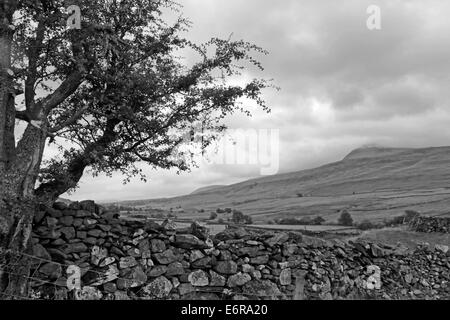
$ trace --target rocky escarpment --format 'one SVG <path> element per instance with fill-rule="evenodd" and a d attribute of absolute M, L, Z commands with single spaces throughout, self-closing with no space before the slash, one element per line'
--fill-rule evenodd
<path fill-rule="evenodd" d="M 432 217 L 426 217 L 420 216 L 411 221 L 410 225 L 411 229 L 417 232 L 432 233 L 450 233 L 450 218 Z"/>
<path fill-rule="evenodd" d="M 59 202 L 52 208 L 44 208 L 36 217 L 33 238 L 33 262 L 31 287 L 34 297 L 44 299 L 282 299 L 346 299 L 369 298 L 392 299 L 450 299 L 450 267 L 448 246 L 420 247 L 413 251 L 403 247 L 382 246 L 367 242 L 347 243 L 340 241 L 327 241 L 294 233 L 260 233 L 247 231 L 243 229 L 229 229 L 214 237 L 209 237 L 205 229 L 195 224 L 185 230 L 173 230 L 169 224 L 124 221 L 114 214 L 106 212 L 90 201 L 65 205 Z"/>

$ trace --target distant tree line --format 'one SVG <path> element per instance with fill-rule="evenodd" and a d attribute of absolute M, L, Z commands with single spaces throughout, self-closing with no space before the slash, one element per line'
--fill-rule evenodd
<path fill-rule="evenodd" d="M 276 219 L 274 220 L 275 224 L 282 225 L 322 225 L 326 220 L 321 217 L 322 216 L 315 217 L 317 218 L 312 219 L 309 217 L 305 217 L 300 219 L 296 218 L 282 218 Z"/>
<path fill-rule="evenodd" d="M 244 215 L 241 211 L 235 210 L 234 209 L 232 216 L 231 221 L 236 224 L 244 224 L 248 225 L 253 224 L 253 221 L 250 215 Z"/>
<path fill-rule="evenodd" d="M 230 214 L 234 211 L 230 208 L 228 208 L 222 209 L 222 208 L 218 208 L 216 211 L 217 214 Z"/>
<path fill-rule="evenodd" d="M 390 219 L 383 219 L 383 221 L 376 223 L 377 222 L 372 222 L 368 220 L 363 220 L 362 222 L 352 224 L 356 227 L 361 230 L 379 229 L 387 227 L 393 227 L 409 223 L 410 222 L 420 216 L 419 212 L 412 210 L 406 210 L 404 214 L 399 216 L 396 216 Z"/>
<path fill-rule="evenodd" d="M 337 222 L 339 226 L 355 227 L 361 230 L 365 230 L 397 226 L 407 223 L 421 215 L 417 212 L 412 210 L 406 210 L 404 215 L 394 217 L 390 219 L 385 219 L 381 222 L 376 223 L 368 220 L 364 220 L 358 223 L 354 221 L 349 211 L 344 209 L 342 210 Z M 320 216 L 313 218 L 308 217 L 298 218 L 279 218 L 269 222 L 269 224 L 288 225 L 322 225 L 327 221 Z M 336 224 L 331 222 L 328 224 Z"/>
<path fill-rule="evenodd" d="M 228 218 L 227 221 L 235 224 L 245 225 L 253 224 L 253 221 L 251 217 L 252 216 L 246 215 L 242 212 L 238 210 L 234 210 L 231 208 L 218 208 L 215 212 L 211 212 L 209 218 L 209 220 L 216 220 L 218 217 L 218 223 L 224 223 L 224 218 L 222 217 L 219 218 L 219 215 L 227 214 L 231 214 L 231 217 Z"/>

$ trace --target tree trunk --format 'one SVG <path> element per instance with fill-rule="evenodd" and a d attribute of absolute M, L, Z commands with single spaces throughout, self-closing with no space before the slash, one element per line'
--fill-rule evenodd
<path fill-rule="evenodd" d="M 46 136 L 42 130 L 29 125 L 26 130 L 21 141 L 16 148 L 14 135 L 15 119 L 15 101 L 14 74 L 11 68 L 11 50 L 14 31 L 12 27 L 12 18 L 17 6 L 17 0 L 0 0 L 0 299 L 13 299 L 28 298 L 27 286 L 29 273 L 29 261 L 23 254 L 29 249 L 30 237 L 32 229 L 32 223 L 36 207 L 33 192 L 39 167 L 42 157 Z"/>
<path fill-rule="evenodd" d="M 30 268 L 29 258 L 22 254 L 29 251 L 30 236 L 32 229 L 32 223 L 36 207 L 32 199 L 17 198 L 11 197 L 6 199 L 2 194 L 2 202 L 0 206 L 0 226 L 1 230 L 0 237 L 0 299 L 24 299 L 28 298 L 28 279 Z"/>
<path fill-rule="evenodd" d="M 14 94 L 15 94 L 11 67 L 11 54 L 14 31 L 10 26 L 12 25 L 12 18 L 17 6 L 17 0 L 0 0 L 0 171 L 5 170 L 14 154 L 14 125 L 15 117 Z"/>
<path fill-rule="evenodd" d="M 23 255 L 29 248 L 33 220 L 38 204 L 34 194 L 34 189 L 41 162 L 46 140 L 45 130 L 29 125 L 17 147 L 17 156 L 8 171 L 0 172 L 0 270 L 0 299 L 16 299 L 28 297 L 27 286 L 29 271 L 29 259 Z"/>
<path fill-rule="evenodd" d="M 17 0 L 0 0 L 0 299 L 11 299 L 27 297 L 27 279 L 29 268 L 28 260 L 21 255 L 28 247 L 32 226 L 32 221 L 35 209 L 32 196 L 29 192 L 29 184 L 33 181 L 24 181 L 24 176 L 20 177 L 24 172 L 17 171 L 15 167 L 16 156 L 14 130 L 15 113 L 13 72 L 11 68 L 11 50 L 14 31 L 12 27 L 12 18 L 17 6 Z"/>
<path fill-rule="evenodd" d="M 29 261 L 24 254 L 29 248 L 33 219 L 38 203 L 35 193 L 36 182 L 40 167 L 47 137 L 48 124 L 47 119 L 48 112 L 75 91 L 81 81 L 82 76 L 79 71 L 68 77 L 58 89 L 37 108 L 33 108 L 33 123 L 28 125 L 22 137 L 16 147 L 14 132 L 16 115 L 15 104 L 14 72 L 11 66 L 11 58 L 14 30 L 12 18 L 17 6 L 18 0 L 0 0 L 0 299 L 13 299 L 28 298 L 27 282 L 30 268 Z M 86 165 L 84 161 L 76 166 L 71 178 L 78 182 Z M 58 191 L 49 191 L 53 198 L 61 193 L 61 186 Z M 26 103 L 27 111 L 31 107 Z"/>

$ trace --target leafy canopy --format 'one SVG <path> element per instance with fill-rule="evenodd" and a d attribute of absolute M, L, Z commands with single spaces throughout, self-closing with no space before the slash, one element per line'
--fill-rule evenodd
<path fill-rule="evenodd" d="M 205 44 L 195 44 L 186 38 L 191 23 L 180 15 L 171 25 L 166 17 L 178 14 L 181 7 L 170 0 L 82 0 L 74 1 L 52 0 L 20 0 L 15 17 L 15 31 L 13 51 L 13 63 L 16 83 L 23 91 L 22 103 L 16 106 L 18 119 L 37 125 L 48 134 L 50 144 L 59 145 L 59 154 L 44 163 L 39 173 L 38 195 L 50 194 L 59 195 L 75 187 L 87 167 L 95 174 L 119 171 L 129 178 L 137 175 L 146 179 L 137 163 L 144 162 L 156 168 L 187 170 L 194 164 L 192 153 L 180 147 L 187 144 L 199 144 L 205 149 L 225 128 L 223 121 L 226 116 L 237 111 L 250 115 L 241 102 L 250 99 L 268 112 L 267 106 L 261 97 L 263 89 L 272 85 L 266 80 L 254 79 L 245 83 L 240 77 L 245 68 L 264 70 L 254 55 L 267 54 L 262 48 L 248 42 L 213 38 Z M 81 10 L 81 29 L 68 29 L 66 25 L 69 15 L 65 9 L 71 4 L 77 4 Z M 199 140 L 185 140 L 186 134 L 192 131 L 193 126 L 201 126 L 205 136 Z"/>

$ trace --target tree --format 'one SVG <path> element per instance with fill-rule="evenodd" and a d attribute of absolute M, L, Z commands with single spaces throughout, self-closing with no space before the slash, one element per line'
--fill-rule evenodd
<path fill-rule="evenodd" d="M 253 224 L 253 220 L 251 216 L 249 215 L 244 215 L 244 223 L 249 225 L 252 224 Z"/>
<path fill-rule="evenodd" d="M 234 209 L 232 216 L 231 221 L 236 224 L 252 224 L 253 222 L 252 218 L 248 215 L 244 215 L 241 211 L 235 210 Z"/>
<path fill-rule="evenodd" d="M 80 29 L 66 28 L 70 14 L 65 11 L 66 0 L 0 0 L 0 264 L 6 265 L 13 257 L 3 252 L 22 252 L 28 248 L 34 214 L 38 203 L 51 204 L 59 195 L 75 189 L 84 173 L 89 170 L 93 174 L 120 172 L 126 176 L 126 183 L 134 176 L 146 179 L 139 164 L 145 163 L 154 168 L 189 170 L 195 163 L 193 156 L 198 148 L 206 148 L 226 129 L 222 120 L 228 115 L 238 111 L 250 114 L 239 102 L 246 98 L 253 100 L 264 110 L 268 109 L 262 97 L 262 90 L 271 85 L 263 79 L 254 79 L 240 85 L 232 84 L 226 80 L 238 77 L 243 68 L 263 69 L 253 54 L 267 54 L 264 50 L 248 42 L 213 38 L 205 44 L 196 45 L 181 35 L 189 29 L 190 22 L 181 17 L 171 26 L 164 21 L 163 10 L 179 8 L 171 0 L 134 0 L 77 0 L 82 16 Z M 26 289 L 26 282 L 3 277 L 0 280 L 0 293 L 6 290 L 20 296 Z M 43 157 L 47 145 L 58 147 L 59 154 L 48 160 Z M 197 125 L 202 127 L 202 139 L 185 139 Z M 196 60 L 188 64 L 178 57 L 189 51 L 198 55 Z M 15 132 L 24 127 L 22 136 L 16 144 Z M 20 265 L 25 267 L 19 273 L 26 274 L 27 261 L 21 261 Z"/>
<path fill-rule="evenodd" d="M 234 209 L 231 219 L 233 223 L 240 224 L 244 219 L 244 215 L 241 211 L 235 210 Z"/>
<path fill-rule="evenodd" d="M 339 220 L 338 218 L 338 223 L 343 226 L 353 226 L 353 220 L 350 214 L 347 210 L 343 210 L 341 214 Z"/>
<path fill-rule="evenodd" d="M 218 216 L 218 214 L 214 212 L 211 212 L 209 219 L 210 220 L 215 220 Z"/>
<path fill-rule="evenodd" d="M 312 220 L 312 224 L 317 225 L 322 225 L 326 220 L 320 216 L 317 217 Z"/>
<path fill-rule="evenodd" d="M 365 220 L 363 221 L 356 226 L 361 230 L 368 230 L 376 228 L 376 225 L 371 222 L 369 220 Z"/>
<path fill-rule="evenodd" d="M 311 225 L 313 223 L 310 217 L 303 217 L 305 218 L 301 218 L 298 222 L 298 224 L 303 225 Z"/>

